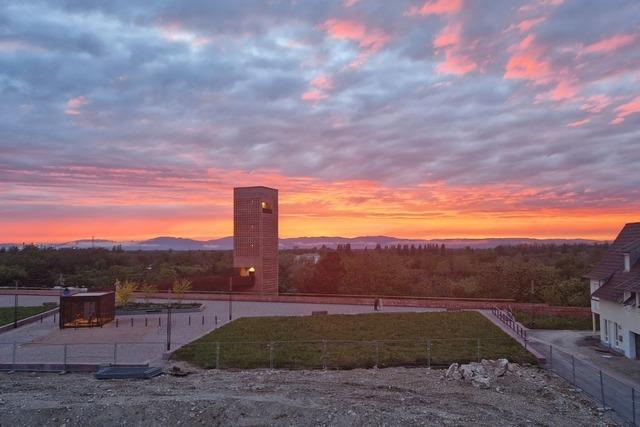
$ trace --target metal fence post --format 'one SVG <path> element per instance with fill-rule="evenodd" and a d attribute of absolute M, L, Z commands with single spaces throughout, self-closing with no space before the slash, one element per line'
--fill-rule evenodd
<path fill-rule="evenodd" d="M 550 367 L 553 368 L 553 348 L 551 344 L 549 344 L 549 351 Z"/>
<path fill-rule="evenodd" d="M 114 343 L 114 347 L 113 354 L 114 361 L 113 364 L 116 365 L 117 363 L 117 343 Z"/>
<path fill-rule="evenodd" d="M 219 361 L 220 357 L 220 343 L 218 342 L 216 342 L 216 369 L 220 369 L 220 365 Z"/>
<path fill-rule="evenodd" d="M 429 370 L 431 367 L 431 340 L 428 340 L 427 343 L 427 363 Z"/>
<path fill-rule="evenodd" d="M 632 391 L 631 395 L 632 399 L 632 417 L 633 423 L 635 426 L 636 422 L 636 414 L 635 395 L 635 389 L 633 386 L 631 391 Z"/>
<path fill-rule="evenodd" d="M 130 319 L 131 323 L 131 327 L 135 326 L 134 325 L 134 320 L 132 316 Z"/>
<path fill-rule="evenodd" d="M 378 341 L 374 341 L 375 345 L 375 367 L 377 368 L 379 364 L 379 345 Z"/>
<path fill-rule="evenodd" d="M 481 359 L 480 358 L 480 338 L 477 338 L 477 360 L 479 363 Z"/>
<path fill-rule="evenodd" d="M 274 342 L 270 342 L 272 343 L 269 343 L 269 359 L 270 369 L 273 369 L 274 367 L 274 356 L 273 352 Z"/>
<path fill-rule="evenodd" d="M 149 326 L 148 325 L 148 320 L 145 316 L 145 327 Z"/>
<path fill-rule="evenodd" d="M 603 377 L 602 370 L 599 370 L 599 374 L 601 393 L 601 398 L 603 406 L 604 409 L 605 405 L 606 407 L 604 390 L 603 385 Z"/>
<path fill-rule="evenodd" d="M 214 318 L 214 326 L 217 327 L 218 322 L 217 315 L 215 315 Z"/>
<path fill-rule="evenodd" d="M 323 370 L 326 370 L 327 368 L 327 364 L 326 360 L 327 356 L 327 341 L 325 340 L 323 340 L 322 352 Z"/>
<path fill-rule="evenodd" d="M 571 355 L 572 369 L 572 374 L 573 382 L 574 386 L 576 384 L 575 373 L 575 359 L 573 355 Z"/>
<path fill-rule="evenodd" d="M 202 319 L 202 325 L 204 325 L 205 318 L 203 314 Z"/>
<path fill-rule="evenodd" d="M 188 319 L 188 324 L 190 327 L 191 323 L 191 317 L 189 314 Z"/>

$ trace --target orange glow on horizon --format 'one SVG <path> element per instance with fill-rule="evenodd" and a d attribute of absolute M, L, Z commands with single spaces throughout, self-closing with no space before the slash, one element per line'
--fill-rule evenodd
<path fill-rule="evenodd" d="M 547 188 L 528 188 L 516 185 L 452 186 L 439 182 L 407 186 L 389 186 L 369 180 L 330 182 L 308 177 L 286 177 L 274 171 L 256 172 L 209 170 L 199 178 L 179 178 L 145 170 L 106 170 L 102 171 L 67 168 L 65 174 L 51 173 L 66 185 L 53 185 L 49 188 L 22 186 L 21 193 L 31 196 L 31 202 L 24 202 L 29 214 L 5 216 L 0 233 L 0 243 L 52 243 L 91 238 L 127 241 L 167 236 L 203 239 L 232 236 L 232 190 L 234 186 L 263 185 L 280 189 L 280 237 L 389 235 L 394 237 L 419 239 L 508 237 L 613 239 L 624 223 L 638 221 L 638 206 L 626 206 L 612 195 L 596 203 L 580 200 L 581 195 Z M 49 195 L 47 205 L 36 196 L 44 191 Z M 616 211 L 610 206 L 625 206 Z M 110 180 L 104 185 L 106 175 Z"/>

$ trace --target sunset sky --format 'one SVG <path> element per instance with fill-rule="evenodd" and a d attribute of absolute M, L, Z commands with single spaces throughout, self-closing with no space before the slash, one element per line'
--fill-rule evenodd
<path fill-rule="evenodd" d="M 414 238 L 479 237 L 558 237 L 613 238 L 625 222 L 640 221 L 640 1 L 607 0 L 418 0 L 254 1 L 8 0 L 0 3 L 0 242 L 56 242 L 90 237 L 127 240 L 167 235 L 205 239 L 232 235 L 232 187 L 262 184 L 280 189 L 280 237 L 381 235 Z"/>

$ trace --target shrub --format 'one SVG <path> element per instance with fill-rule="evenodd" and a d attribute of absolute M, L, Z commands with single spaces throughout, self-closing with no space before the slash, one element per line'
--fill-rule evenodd
<path fill-rule="evenodd" d="M 133 294 L 137 288 L 136 282 L 126 281 L 122 283 L 118 281 L 115 282 L 116 287 L 116 306 L 123 307 L 129 305 L 133 300 Z"/>

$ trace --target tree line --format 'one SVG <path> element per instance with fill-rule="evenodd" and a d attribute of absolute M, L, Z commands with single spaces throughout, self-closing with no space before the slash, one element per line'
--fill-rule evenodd
<path fill-rule="evenodd" d="M 582 278 L 601 258 L 608 245 L 542 245 L 501 246 L 491 249 L 451 249 L 441 245 L 403 245 L 354 250 L 348 245 L 340 246 L 335 250 L 326 247 L 280 251 L 279 267 L 280 291 L 286 293 L 302 293 L 479 298 L 511 298 L 525 302 L 544 302 L 554 305 L 588 306 L 590 300 L 588 284 Z M 180 279 L 188 279 L 199 285 L 214 282 L 217 276 L 233 274 L 231 251 L 124 251 L 116 247 L 112 249 L 57 249 L 26 246 L 22 248 L 0 248 L 0 286 L 78 286 L 92 288 L 111 288 L 116 281 L 155 285 L 170 284 Z M 320 255 L 319 261 L 313 257 L 298 256 L 314 252 Z"/>

